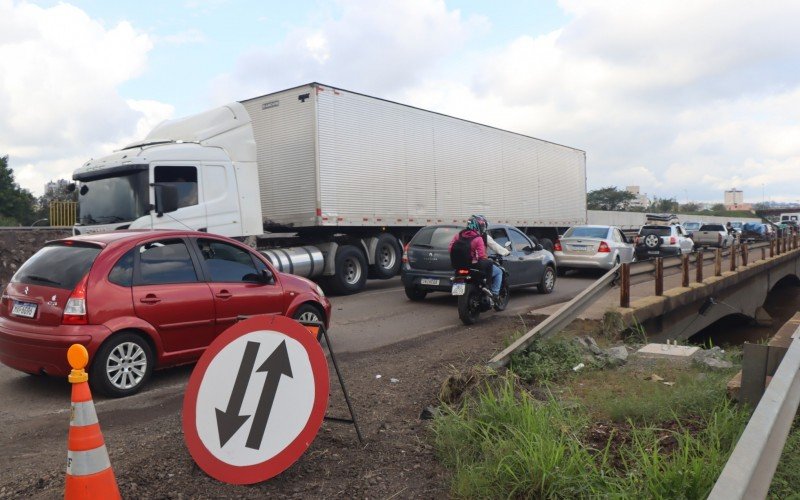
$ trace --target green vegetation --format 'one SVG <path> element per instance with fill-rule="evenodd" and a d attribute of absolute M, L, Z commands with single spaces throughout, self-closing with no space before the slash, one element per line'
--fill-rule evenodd
<path fill-rule="evenodd" d="M 514 357 L 509 372 L 498 379 L 486 379 L 457 405 L 445 406 L 433 425 L 436 449 L 442 463 L 453 471 L 452 494 L 459 498 L 706 498 L 747 422 L 748 412 L 728 402 L 724 385 L 733 373 L 708 371 L 694 366 L 662 363 L 628 365 L 618 370 L 571 371 L 573 366 L 586 360 L 577 345 L 568 338 L 555 338 L 535 343 L 527 355 Z M 779 494 L 796 490 L 800 467 L 795 464 L 784 473 Z M 548 386 L 546 392 L 529 386 L 530 381 Z M 800 447 L 800 437 L 795 434 L 793 447 Z"/>
<path fill-rule="evenodd" d="M 32 194 L 28 191 L 19 187 L 14 178 L 13 171 L 8 165 L 8 156 L 4 156 L 0 158 L 0 225 L 14 226 L 33 222 L 35 207 L 35 199 Z"/>
<path fill-rule="evenodd" d="M 800 416 L 795 421 L 786 443 L 769 492 L 769 498 L 778 499 L 800 499 Z"/>

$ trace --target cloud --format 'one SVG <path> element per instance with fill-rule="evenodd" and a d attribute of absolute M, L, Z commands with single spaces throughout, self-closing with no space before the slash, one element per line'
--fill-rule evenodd
<path fill-rule="evenodd" d="M 169 44 L 178 45 L 196 44 L 203 43 L 207 41 L 205 34 L 201 31 L 197 29 L 190 29 L 175 34 L 159 37 L 156 41 L 160 42 L 162 41 Z"/>
<path fill-rule="evenodd" d="M 421 81 L 422 76 L 437 69 L 437 65 L 459 50 L 470 37 L 488 29 L 487 21 L 480 17 L 464 18 L 459 10 L 448 9 L 444 0 L 338 0 L 336 14 L 323 17 L 307 26 L 294 27 L 277 46 L 255 48 L 240 56 L 231 72 L 218 77 L 213 84 L 213 93 L 218 103 L 237 100 L 314 81 L 318 81 L 383 96 Z"/>
<path fill-rule="evenodd" d="M 142 74 L 146 67 L 148 54 L 153 46 L 152 39 L 125 21 L 108 28 L 76 7 L 62 3 L 46 9 L 27 3 L 14 3 L 6 1 L 0 3 L 0 117 L 0 152 L 8 155 L 20 183 L 37 193 L 43 190 L 42 180 L 67 176 L 88 158 L 110 150 L 108 146 L 118 147 L 131 139 L 145 113 L 126 102 L 116 90 L 120 85 Z"/>

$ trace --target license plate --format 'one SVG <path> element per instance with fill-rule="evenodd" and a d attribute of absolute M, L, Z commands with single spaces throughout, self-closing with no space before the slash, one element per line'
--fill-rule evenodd
<path fill-rule="evenodd" d="M 587 246 L 579 245 L 573 245 L 572 248 L 573 250 L 578 251 L 583 251 L 587 250 L 588 247 Z"/>
<path fill-rule="evenodd" d="M 422 278 L 419 282 L 423 285 L 430 285 L 437 286 L 440 284 L 440 280 L 438 279 Z"/>
<path fill-rule="evenodd" d="M 15 301 L 11 314 L 17 316 L 29 318 L 33 318 L 35 316 L 37 305 L 32 303 L 28 303 Z"/>
<path fill-rule="evenodd" d="M 464 295 L 465 291 L 466 285 L 465 283 L 454 283 L 452 287 L 451 294 L 455 296 L 457 296 Z"/>
<path fill-rule="evenodd" d="M 656 255 L 660 253 L 657 251 L 648 251 L 647 253 L 652 255 Z"/>

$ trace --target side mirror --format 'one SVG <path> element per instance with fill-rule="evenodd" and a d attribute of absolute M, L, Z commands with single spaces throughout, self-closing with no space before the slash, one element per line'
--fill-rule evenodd
<path fill-rule="evenodd" d="M 76 183 L 72 182 L 74 183 L 69 183 L 66 187 L 66 191 L 69 193 L 71 193 L 75 191 L 76 189 Z"/>
<path fill-rule="evenodd" d="M 270 285 L 275 283 L 275 278 L 273 273 L 268 269 L 266 268 L 261 270 L 261 281 L 266 284 L 270 284 Z"/>
<path fill-rule="evenodd" d="M 161 185 L 156 185 L 154 189 L 155 193 L 155 208 L 158 217 L 162 217 L 164 213 L 172 212 L 178 209 L 178 197 L 177 188 L 173 186 Z"/>
<path fill-rule="evenodd" d="M 540 243 L 536 243 L 533 249 L 535 251 L 540 251 L 544 249 L 543 245 L 540 244 Z M 527 247 L 525 248 L 529 248 L 531 247 Z"/>
<path fill-rule="evenodd" d="M 511 241 L 507 241 L 506 243 L 505 241 L 504 247 L 507 249 L 511 249 L 512 245 L 512 243 Z"/>

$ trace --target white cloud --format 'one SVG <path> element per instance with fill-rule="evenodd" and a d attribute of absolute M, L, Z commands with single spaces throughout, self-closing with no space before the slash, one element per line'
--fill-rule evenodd
<path fill-rule="evenodd" d="M 437 70 L 437 65 L 460 49 L 470 36 L 488 29 L 486 20 L 479 17 L 464 18 L 459 10 L 449 10 L 444 0 L 339 0 L 336 4 L 340 11 L 335 17 L 324 17 L 311 25 L 293 28 L 278 46 L 256 48 L 240 56 L 233 71 L 216 79 L 212 88 L 217 103 L 237 100 L 314 81 L 318 81 L 383 96 L 421 81 L 423 75 Z"/>
<path fill-rule="evenodd" d="M 125 21 L 108 28 L 76 7 L 62 3 L 46 9 L 24 2 L 18 3 L 0 2 L 0 117 L 0 152 L 8 155 L 20 183 L 38 194 L 43 189 L 42 180 L 71 176 L 71 172 L 88 158 L 110 150 L 109 145 L 116 147 L 129 140 L 145 113 L 127 103 L 117 92 L 118 86 L 138 76 L 145 70 L 148 52 L 154 47 L 151 38 L 139 32 Z"/>

